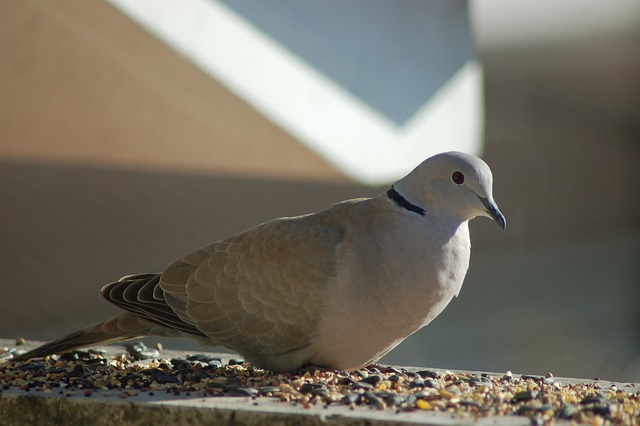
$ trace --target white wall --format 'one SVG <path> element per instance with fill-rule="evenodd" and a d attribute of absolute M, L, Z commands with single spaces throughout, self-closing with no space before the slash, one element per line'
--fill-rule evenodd
<path fill-rule="evenodd" d="M 631 33 L 640 34 L 640 0 L 560 0 L 477 0 L 471 2 L 472 18 L 477 42 L 482 49 L 515 48 L 528 45 L 547 45 L 562 41 L 568 41 L 590 37 L 614 36 Z"/>

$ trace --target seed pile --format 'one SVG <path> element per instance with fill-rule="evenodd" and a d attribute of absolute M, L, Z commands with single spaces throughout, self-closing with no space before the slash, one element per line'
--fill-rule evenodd
<path fill-rule="evenodd" d="M 221 359 L 204 354 L 168 359 L 161 358 L 158 352 L 138 344 L 127 347 L 129 352 L 113 356 L 100 351 L 77 352 L 21 362 L 11 361 L 16 348 L 0 348 L 0 389 L 5 390 L 15 387 L 25 392 L 53 393 L 68 396 L 80 393 L 89 398 L 96 390 L 113 390 L 122 398 L 132 398 L 143 393 L 150 395 L 162 393 L 201 398 L 232 396 L 251 397 L 256 402 L 261 398 L 275 398 L 283 402 L 308 408 L 318 405 L 328 408 L 332 405 L 346 405 L 354 409 L 361 406 L 398 412 L 422 410 L 443 412 L 463 417 L 484 417 L 492 415 L 517 415 L 530 417 L 532 424 L 551 424 L 560 419 L 589 425 L 612 424 L 640 426 L 640 388 L 633 384 L 619 388 L 614 385 L 603 389 L 597 382 L 581 384 L 562 384 L 550 374 L 543 376 L 514 376 L 510 372 L 500 375 L 425 370 L 417 371 L 380 366 L 349 372 L 313 368 L 300 374 L 273 374 L 233 360 L 223 363 Z"/>

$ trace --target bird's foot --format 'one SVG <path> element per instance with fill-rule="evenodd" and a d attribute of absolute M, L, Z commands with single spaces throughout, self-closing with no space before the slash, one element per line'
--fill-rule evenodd
<path fill-rule="evenodd" d="M 372 363 L 362 368 L 372 373 L 377 373 L 396 372 L 394 367 L 377 363 Z"/>
<path fill-rule="evenodd" d="M 320 373 L 331 373 L 337 375 L 344 375 L 349 374 L 343 370 L 336 369 L 328 367 L 320 366 L 312 364 L 308 364 L 301 367 L 296 373 L 302 375 L 308 374 L 314 376 Z"/>

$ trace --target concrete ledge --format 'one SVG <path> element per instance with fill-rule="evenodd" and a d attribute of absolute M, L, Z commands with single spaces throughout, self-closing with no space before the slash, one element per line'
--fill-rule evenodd
<path fill-rule="evenodd" d="M 209 425 L 213 424 L 244 425 L 325 425 L 358 426 L 362 425 L 379 426 L 396 426 L 417 424 L 438 426 L 449 425 L 528 425 L 532 422 L 526 417 L 509 416 L 484 418 L 477 421 L 472 418 L 461 418 L 442 413 L 419 412 L 407 413 L 397 413 L 364 408 L 352 410 L 345 406 L 336 406 L 326 409 L 316 406 L 310 409 L 296 407 L 277 401 L 260 401 L 257 405 L 249 398 L 211 398 L 206 401 L 186 398 L 159 401 L 136 397 L 135 402 L 118 401 L 102 393 L 83 400 L 81 396 L 67 397 L 43 397 L 39 395 L 28 396 L 3 393 L 0 399 L 0 417 L 3 425 L 68 424 L 114 425 Z"/>
<path fill-rule="evenodd" d="M 123 346 L 102 347 L 115 359 L 109 361 L 117 372 L 116 386 L 110 389 L 82 378 L 83 373 L 92 380 L 97 376 L 86 373 L 94 370 L 95 363 L 61 359 L 47 364 L 41 360 L 23 363 L 0 359 L 0 417 L 2 425 L 53 424 L 140 425 L 185 424 L 194 425 L 217 424 L 242 425 L 406 425 L 417 424 L 434 425 L 523 425 L 549 423 L 588 422 L 592 424 L 640 424 L 640 388 L 631 383 L 613 383 L 608 381 L 511 375 L 503 373 L 485 373 L 397 367 L 379 372 L 364 370 L 350 375 L 343 372 L 308 372 L 303 375 L 272 375 L 263 371 L 229 364 L 230 354 L 205 354 L 221 358 L 222 366 L 209 369 L 216 374 L 208 375 L 197 361 L 191 371 L 201 371 L 207 377 L 195 386 L 195 382 L 156 384 L 162 378 L 151 374 L 166 374 L 166 378 L 184 377 L 167 369 L 170 360 L 186 359 L 189 354 L 179 351 L 161 351 L 160 358 L 167 361 L 164 365 L 155 360 L 133 362 L 120 354 L 126 351 Z M 323 394 L 326 398 L 311 398 L 311 390 L 325 375 L 340 383 L 340 392 L 375 399 L 375 395 L 367 396 L 367 389 L 378 395 L 392 375 L 404 382 L 404 394 L 413 396 L 412 402 L 393 405 L 366 403 L 346 403 L 340 399 L 331 402 L 327 392 Z M 250 396 L 239 396 L 233 392 L 216 391 L 221 378 L 234 378 L 236 374 L 246 383 L 273 383 L 295 396 L 289 400 L 256 391 Z M 149 378 L 143 387 L 133 388 L 131 379 L 127 382 L 132 366 Z M 0 340 L 0 357 L 4 348 L 16 348 L 15 341 Z M 483 403 L 470 404 L 480 388 L 484 396 Z M 369 388 L 361 384 L 370 376 L 375 377 L 376 386 Z M 40 342 L 30 342 L 20 348 L 29 349 Z M 563 394 L 561 403 L 553 396 L 555 391 Z M 568 405 L 572 411 L 562 414 L 559 410 Z M 38 376 L 44 370 L 51 372 Z"/>

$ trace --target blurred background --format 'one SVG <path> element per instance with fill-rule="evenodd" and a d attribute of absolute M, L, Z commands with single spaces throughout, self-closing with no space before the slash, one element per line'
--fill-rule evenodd
<path fill-rule="evenodd" d="M 462 292 L 434 322 L 405 341 L 381 362 L 432 367 L 569 376 L 640 382 L 640 176 L 640 3 L 633 1 L 432 1 L 360 2 L 317 2 L 216 0 L 118 2 L 98 0 L 5 0 L 0 22 L 0 337 L 48 340 L 101 320 L 118 311 L 97 295 L 102 285 L 127 274 L 158 271 L 171 261 L 203 245 L 272 218 L 316 211 L 345 198 L 375 195 L 433 152 L 456 149 L 482 155 L 494 172 L 494 194 L 509 223 L 505 233 L 485 218 L 472 221 L 472 261 Z M 190 341 L 174 340 L 164 347 L 194 349 Z"/>

